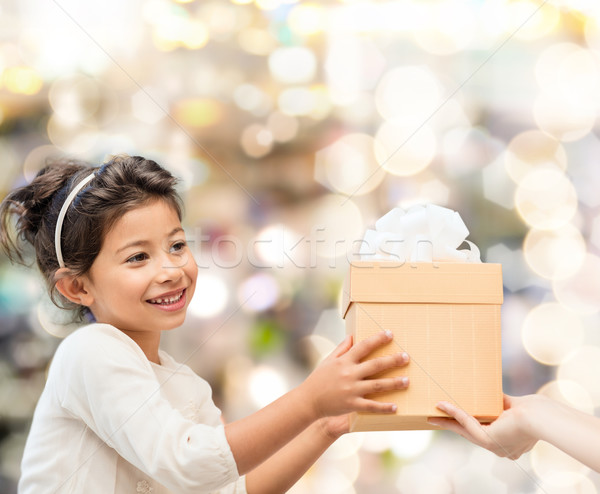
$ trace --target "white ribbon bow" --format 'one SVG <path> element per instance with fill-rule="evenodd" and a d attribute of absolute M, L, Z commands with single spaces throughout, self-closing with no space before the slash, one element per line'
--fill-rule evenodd
<path fill-rule="evenodd" d="M 476 245 L 466 239 L 469 232 L 458 212 L 436 205 L 428 204 L 426 205 L 414 206 L 405 211 L 401 208 L 394 208 L 378 220 L 375 224 L 375 230 L 367 230 L 362 243 L 360 251 L 361 260 L 379 260 L 421 262 L 444 261 L 481 263 L 480 252 Z M 464 241 L 469 245 L 470 249 L 457 249 Z"/>

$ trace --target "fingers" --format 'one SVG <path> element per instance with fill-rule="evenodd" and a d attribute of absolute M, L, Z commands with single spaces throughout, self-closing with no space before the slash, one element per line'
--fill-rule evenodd
<path fill-rule="evenodd" d="M 378 402 L 364 398 L 360 398 L 362 399 L 357 400 L 354 410 L 358 412 L 375 413 L 381 413 L 388 414 L 395 413 L 397 409 L 397 405 L 393 403 L 384 403 Z"/>
<path fill-rule="evenodd" d="M 351 351 L 354 358 L 359 361 L 366 357 L 378 348 L 387 344 L 393 339 L 393 335 L 391 331 L 381 331 L 355 344 Z"/>
<path fill-rule="evenodd" d="M 352 347 L 353 343 L 353 337 L 349 334 L 334 350 L 330 355 L 331 358 L 337 358 L 343 355 L 349 351 Z"/>
<path fill-rule="evenodd" d="M 482 445 L 486 443 L 489 438 L 478 420 L 473 417 L 463 410 L 447 402 L 439 402 L 436 406 L 456 421 L 453 426 L 449 421 L 442 424 L 447 428 L 478 444 Z M 433 423 L 437 422 L 437 419 L 432 419 Z"/>
<path fill-rule="evenodd" d="M 361 385 L 360 394 L 364 395 L 368 395 L 390 391 L 401 390 L 408 388 L 409 384 L 409 378 L 405 376 L 401 377 L 387 378 L 367 380 L 362 381 Z"/>
<path fill-rule="evenodd" d="M 467 432 L 462 425 L 455 420 L 451 418 L 443 417 L 429 417 L 427 420 L 428 423 L 437 427 L 451 431 L 464 437 L 468 436 Z"/>
<path fill-rule="evenodd" d="M 407 365 L 410 359 L 406 352 L 402 352 L 391 355 L 376 358 L 368 360 L 360 364 L 360 371 L 362 376 L 365 377 L 371 376 L 390 369 Z"/>

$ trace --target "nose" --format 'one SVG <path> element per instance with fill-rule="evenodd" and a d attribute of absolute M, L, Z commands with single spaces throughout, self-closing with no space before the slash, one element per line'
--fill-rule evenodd
<path fill-rule="evenodd" d="M 184 275 L 184 269 L 189 261 L 189 256 L 176 254 L 165 252 L 160 258 L 158 262 L 160 263 L 159 268 L 158 281 L 162 283 L 180 280 Z"/>

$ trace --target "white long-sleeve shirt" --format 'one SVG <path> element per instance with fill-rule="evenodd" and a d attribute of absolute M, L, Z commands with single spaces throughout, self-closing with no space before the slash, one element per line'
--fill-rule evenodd
<path fill-rule="evenodd" d="M 150 362 L 136 343 L 115 327 L 105 324 L 93 324 L 77 330 L 61 342 L 52 362 L 45 388 L 37 405 L 24 453 L 19 494 L 44 494 L 49 493 L 72 494 L 95 493 L 110 494 L 192 494 L 208 493 L 231 494 L 245 493 L 245 478 L 239 476 L 231 450 L 226 439 L 220 411 L 213 402 L 210 386 L 187 366 L 178 363 L 164 351 L 159 352 L 161 366 Z"/>

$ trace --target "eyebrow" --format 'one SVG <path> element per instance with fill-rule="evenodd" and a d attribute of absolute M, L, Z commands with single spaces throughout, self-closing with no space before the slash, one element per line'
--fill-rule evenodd
<path fill-rule="evenodd" d="M 150 241 L 146 240 L 136 240 L 126 244 L 118 249 L 117 248 L 116 254 L 118 254 L 125 250 L 129 248 L 141 246 L 145 246 L 151 243 Z M 180 232 L 184 232 L 183 228 L 178 226 L 171 231 L 166 237 L 171 237 Z"/>

